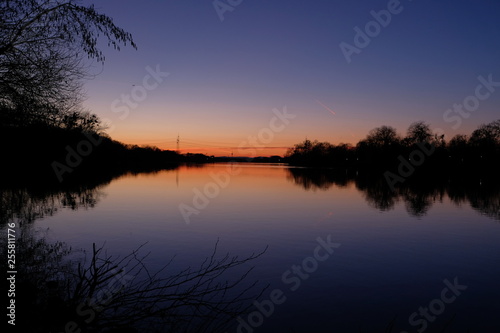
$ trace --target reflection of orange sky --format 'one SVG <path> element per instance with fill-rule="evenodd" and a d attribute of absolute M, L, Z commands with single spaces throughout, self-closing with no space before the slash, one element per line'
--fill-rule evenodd
<path fill-rule="evenodd" d="M 235 163 L 233 164 L 210 164 L 199 167 L 182 166 L 176 170 L 162 171 L 158 173 L 145 174 L 123 177 L 120 181 L 114 182 L 106 189 L 108 205 L 112 204 L 117 207 L 128 207 L 137 206 L 146 211 L 153 210 L 153 207 L 163 207 L 168 211 L 173 211 L 175 215 L 173 220 L 177 223 L 182 220 L 178 208 L 178 203 L 192 204 L 196 189 L 203 192 L 208 184 L 217 182 L 215 178 L 223 182 L 228 182 L 226 186 L 220 187 L 218 196 L 210 200 L 210 205 L 206 208 L 212 215 L 221 212 L 227 215 L 229 211 L 239 212 L 254 206 L 259 213 L 280 211 L 283 216 L 289 214 L 296 215 L 298 212 L 290 213 L 290 203 L 296 200 L 311 207 L 321 207 L 328 202 L 328 212 L 318 208 L 319 216 L 309 216 L 307 222 L 315 226 L 324 223 L 328 223 L 331 212 L 336 210 L 335 206 L 351 211 L 359 210 L 359 192 L 353 184 L 343 187 L 341 191 L 337 190 L 338 186 L 333 185 L 330 191 L 319 190 L 305 191 L 301 185 L 295 183 L 285 167 L 255 164 Z M 216 222 L 220 224 L 234 225 L 230 218 Z M 193 215 L 193 220 L 204 215 Z M 287 224 L 287 219 L 283 219 L 282 223 Z M 268 223 L 264 219 L 261 223 Z M 277 219 L 274 223 L 281 223 Z"/>

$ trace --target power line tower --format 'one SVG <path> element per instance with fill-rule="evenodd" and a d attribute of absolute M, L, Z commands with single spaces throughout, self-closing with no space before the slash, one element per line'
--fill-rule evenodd
<path fill-rule="evenodd" d="M 180 136 L 178 135 L 176 143 L 177 143 L 177 152 L 179 152 L 180 148 Z"/>

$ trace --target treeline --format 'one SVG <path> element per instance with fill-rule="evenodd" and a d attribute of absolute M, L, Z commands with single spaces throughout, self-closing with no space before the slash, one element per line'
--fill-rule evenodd
<path fill-rule="evenodd" d="M 161 150 L 156 147 L 147 146 L 127 145 L 112 139 L 107 135 L 93 131 L 80 131 L 80 129 L 70 129 L 53 126 L 41 125 L 18 127 L 0 126 L 0 151 L 4 161 L 0 167 L 2 171 L 12 175 L 42 177 L 47 181 L 67 181 L 73 178 L 96 176 L 96 173 L 120 174 L 129 171 L 133 172 L 148 171 L 176 167 L 184 158 L 175 151 Z"/>
<path fill-rule="evenodd" d="M 370 131 L 366 137 L 355 145 L 343 144 L 334 145 L 330 143 L 306 140 L 289 149 L 285 157 L 286 161 L 290 164 L 295 165 L 333 167 L 352 167 L 374 169 L 392 169 L 399 165 L 409 163 L 413 166 L 418 166 L 420 170 L 440 168 L 452 166 L 469 168 L 474 167 L 492 168 L 500 165 L 500 119 L 487 124 L 481 125 L 469 135 L 457 134 L 447 142 L 442 134 L 433 133 L 429 125 L 422 121 L 411 123 L 404 137 L 397 133 L 395 128 L 388 126 L 378 127 Z"/>

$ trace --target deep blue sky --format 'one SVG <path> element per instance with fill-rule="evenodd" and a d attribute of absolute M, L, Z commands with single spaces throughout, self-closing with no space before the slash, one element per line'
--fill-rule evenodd
<path fill-rule="evenodd" d="M 347 62 L 339 46 L 342 41 L 354 45 L 355 25 L 364 30 L 366 23 L 373 20 L 370 12 L 386 9 L 392 1 L 382 0 L 360 1 L 292 0 L 286 1 L 244 0 L 230 12 L 225 12 L 222 23 L 211 0 L 146 0 L 142 1 L 120 0 L 87 1 L 83 4 L 94 3 L 104 13 L 114 18 L 115 23 L 133 34 L 140 50 L 122 49 L 120 53 L 106 48 L 107 61 L 103 68 L 97 65 L 94 72 L 103 72 L 87 84 L 88 98 L 86 105 L 116 127 L 109 133 L 117 139 L 130 143 L 156 144 L 164 148 L 174 148 L 177 135 L 181 136 L 181 149 L 192 150 L 199 146 L 211 149 L 216 154 L 228 154 L 232 148 L 217 150 L 216 147 L 235 147 L 267 126 L 273 116 L 272 109 L 286 107 L 297 117 L 281 132 L 276 134 L 267 147 L 288 147 L 307 138 L 335 143 L 346 142 L 355 143 L 366 135 L 369 130 L 380 125 L 393 125 L 403 134 L 412 121 L 427 120 L 433 128 L 442 128 L 449 138 L 458 132 L 468 134 L 480 124 L 500 118 L 500 86 L 456 129 L 442 119 L 445 111 L 474 93 L 480 76 L 492 75 L 494 81 L 500 82 L 500 2 L 491 0 L 438 1 L 422 0 L 400 1 L 400 10 L 360 54 L 353 54 L 351 63 Z M 110 108 L 113 101 L 142 83 L 146 66 L 155 67 L 159 64 L 162 71 L 171 73 L 163 83 L 123 119 Z"/>

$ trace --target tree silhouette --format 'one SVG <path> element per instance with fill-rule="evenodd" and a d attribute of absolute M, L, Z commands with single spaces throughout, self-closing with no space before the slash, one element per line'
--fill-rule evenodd
<path fill-rule="evenodd" d="M 254 300 L 258 299 L 266 287 L 257 287 L 258 281 L 246 282 L 251 269 L 244 266 L 264 254 L 265 250 L 243 258 L 218 253 L 218 240 L 213 250 L 199 265 L 176 271 L 170 269 L 174 256 L 160 269 L 152 272 L 146 264 L 149 253 L 144 252 L 144 245 L 121 257 L 107 255 L 105 249 L 94 245 L 89 257 L 85 252 L 73 250 L 61 242 L 52 243 L 26 224 L 18 230 L 19 234 L 16 243 L 17 260 L 22 263 L 18 269 L 16 297 L 18 308 L 16 327 L 21 331 L 36 333 L 73 331 L 84 333 L 107 332 L 222 332 L 235 324 L 237 317 L 246 313 Z M 0 254 L 6 256 L 6 247 L 1 247 Z M 0 266 L 6 270 L 4 262 Z"/>
<path fill-rule="evenodd" d="M 491 165 L 498 162 L 500 158 L 500 119 L 487 124 L 480 125 L 471 135 L 469 140 L 469 144 L 472 149 L 472 156 L 473 160 Z"/>
<path fill-rule="evenodd" d="M 470 143 L 475 146 L 479 146 L 488 147 L 496 146 L 500 144 L 500 120 L 496 120 L 488 124 L 484 124 L 479 126 L 480 127 L 473 132 L 470 138 Z"/>
<path fill-rule="evenodd" d="M 407 134 L 405 138 L 406 143 L 410 146 L 419 143 L 426 142 L 430 142 L 434 136 L 431 129 L 430 130 L 430 125 L 422 121 L 418 121 L 411 124 L 408 129 Z"/>
<path fill-rule="evenodd" d="M 325 142 L 307 140 L 291 149 L 287 152 L 286 161 L 293 165 L 335 166 L 342 167 L 354 167 L 377 172 L 397 169 L 403 159 L 408 161 L 411 155 L 421 153 L 422 143 L 433 146 L 432 152 L 425 157 L 425 162 L 418 168 L 418 172 L 432 172 L 452 167 L 466 167 L 476 169 L 484 167 L 493 168 L 500 165 L 500 119 L 479 127 L 469 136 L 460 134 L 456 135 L 447 143 L 443 134 L 438 134 L 431 132 L 430 125 L 422 121 L 415 122 L 410 125 L 405 138 L 401 139 L 395 128 L 385 125 L 372 129 L 365 138 L 357 143 L 355 147 L 343 144 L 335 145 Z M 428 152 L 430 148 L 425 148 Z"/>
<path fill-rule="evenodd" d="M 379 127 L 371 130 L 367 136 L 365 140 L 368 146 L 375 148 L 385 148 L 399 144 L 401 139 L 397 133 L 396 129 L 390 126 L 384 126 Z"/>
<path fill-rule="evenodd" d="M 88 76 L 85 63 L 85 57 L 101 62 L 105 60 L 104 54 L 98 46 L 98 39 L 104 36 L 109 46 L 119 49 L 121 44 L 136 47 L 131 35 L 114 24 L 111 18 L 96 11 L 93 6 L 85 7 L 72 0 L 10 0 L 1 2 L 0 7 L 0 75 L 0 112 L 4 113 L 2 121 L 5 125 L 9 120 L 12 125 L 29 125 L 35 123 L 42 123 L 54 126 L 65 124 L 72 129 L 79 122 L 94 128 L 96 118 L 88 117 L 81 108 L 82 92 L 82 80 Z"/>

